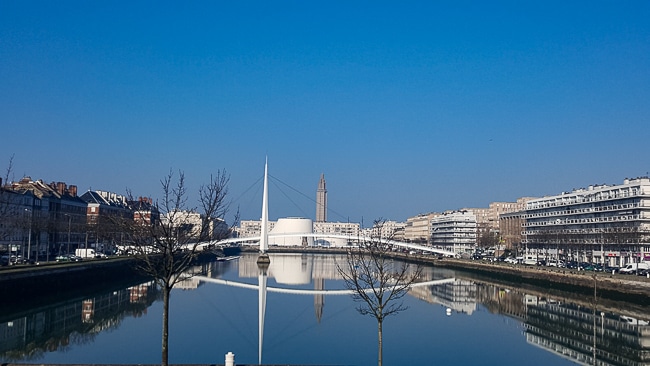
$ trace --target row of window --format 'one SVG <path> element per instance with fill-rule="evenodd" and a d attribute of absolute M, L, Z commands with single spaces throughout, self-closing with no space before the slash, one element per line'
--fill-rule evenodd
<path fill-rule="evenodd" d="M 611 205 L 599 207 L 589 207 L 577 209 L 564 210 L 560 211 L 545 211 L 532 213 L 528 213 L 523 215 L 524 218 L 531 218 L 553 216 L 561 216 L 579 214 L 586 214 L 595 212 L 614 211 L 632 209 L 637 208 L 642 206 L 637 202 L 633 203 L 621 204 L 615 205 Z"/>
<path fill-rule="evenodd" d="M 605 216 L 588 218 L 576 219 L 572 219 L 544 221 L 540 221 L 526 222 L 522 223 L 522 227 L 556 226 L 559 225 L 570 225 L 583 224 L 613 222 L 620 222 L 635 221 L 640 219 L 642 217 L 639 215 L 618 215 L 614 216 Z"/>
<path fill-rule="evenodd" d="M 632 197 L 639 195 L 640 190 L 636 187 L 629 190 L 629 189 L 604 192 L 599 192 L 594 194 L 584 195 L 580 195 L 569 197 L 564 197 L 546 201 L 532 201 L 527 204 L 527 209 L 532 209 L 552 207 L 598 201 Z"/>

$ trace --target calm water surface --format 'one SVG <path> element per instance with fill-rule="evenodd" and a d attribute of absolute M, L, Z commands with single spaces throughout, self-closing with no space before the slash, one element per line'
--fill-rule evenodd
<path fill-rule="evenodd" d="M 408 309 L 384 322 L 384 360 L 386 365 L 423 364 L 454 365 L 564 365 L 575 364 L 622 365 L 650 365 L 650 329 L 647 312 L 606 306 L 589 306 L 589 299 L 579 299 L 574 303 L 532 290 L 525 291 L 486 283 L 465 276 L 460 272 L 437 268 L 425 268 L 423 280 L 455 279 L 447 284 L 414 288 L 403 300 Z M 276 288 L 301 290 L 342 289 L 343 285 L 336 271 L 336 261 L 343 261 L 344 257 L 329 255 L 271 255 L 271 263 L 266 276 L 261 276 L 255 263 L 256 255 L 245 255 L 237 260 L 213 263 L 197 269 L 207 271 L 207 277 L 254 285 L 265 280 L 267 286 L 261 358 L 263 364 L 299 364 L 374 365 L 377 358 L 377 324 L 373 317 L 358 315 L 357 304 L 347 295 L 323 295 L 276 292 Z M 75 299 L 43 309 L 21 309 L 11 314 L 2 314 L 0 320 L 0 361 L 34 363 L 160 363 L 161 305 L 159 292 L 149 282 L 83 299 Z M 237 364 L 257 364 L 260 357 L 259 338 L 260 290 L 204 281 L 195 278 L 184 283 L 172 292 L 170 330 L 170 363 L 223 364 L 226 352 L 234 352 Z"/>

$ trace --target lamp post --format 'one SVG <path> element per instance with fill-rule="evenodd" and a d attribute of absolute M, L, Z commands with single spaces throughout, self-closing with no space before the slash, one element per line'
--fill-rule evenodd
<path fill-rule="evenodd" d="M 559 266 L 559 259 L 560 261 L 559 254 L 559 249 L 560 237 L 561 227 L 559 226 L 561 223 L 561 221 L 558 217 L 558 219 L 556 219 L 556 225 L 558 226 L 556 229 L 556 259 Z"/>
<path fill-rule="evenodd" d="M 67 246 L 67 250 L 66 254 L 69 255 L 70 255 L 70 247 L 71 229 L 71 215 L 67 214 L 65 214 L 63 215 L 68 217 L 68 229 Z"/>
<path fill-rule="evenodd" d="M 27 259 L 28 263 L 30 259 L 31 247 L 31 239 L 32 229 L 33 213 L 32 209 L 26 208 L 25 211 L 30 213 L 30 221 L 28 237 Z"/>

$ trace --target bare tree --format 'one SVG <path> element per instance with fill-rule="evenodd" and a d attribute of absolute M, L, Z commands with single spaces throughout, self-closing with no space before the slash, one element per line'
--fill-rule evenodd
<path fill-rule="evenodd" d="M 0 242 L 2 242 L 11 236 L 14 229 L 13 219 L 15 216 L 15 199 L 12 197 L 14 193 L 4 186 L 7 185 L 12 174 L 13 166 L 13 160 L 14 156 L 12 155 L 9 159 L 8 165 L 4 176 L 0 178 Z"/>
<path fill-rule="evenodd" d="M 200 244 L 221 239 L 226 233 L 215 235 L 213 222 L 219 219 L 222 223 L 230 205 L 226 200 L 228 189 L 229 178 L 224 171 L 219 171 L 216 176 L 210 177 L 210 183 L 199 188 L 200 213 L 194 208 L 187 207 L 188 195 L 184 172 L 179 172 L 177 176 L 171 171 L 161 182 L 162 198 L 155 203 L 149 201 L 150 209 L 160 212 L 159 220 L 155 214 L 146 220 L 142 217 L 136 220 L 122 220 L 122 225 L 128 222 L 130 239 L 132 243 L 131 250 L 136 259 L 137 267 L 140 271 L 152 277 L 161 290 L 163 297 L 162 358 L 161 365 L 168 366 L 169 310 L 170 292 L 176 284 L 194 275 L 187 271 L 200 253 Z"/>
<path fill-rule="evenodd" d="M 374 228 L 372 237 L 367 240 L 362 240 L 358 248 L 350 249 L 347 254 L 345 263 L 341 264 L 337 263 L 337 270 L 344 280 L 346 286 L 352 293 L 353 299 L 361 304 L 356 308 L 361 315 L 370 315 L 376 319 L 378 327 L 378 365 L 381 366 L 383 362 L 383 323 L 385 318 L 408 309 L 401 300 L 407 293 L 411 285 L 420 277 L 422 270 L 421 265 L 411 264 L 404 261 L 396 261 L 391 254 L 391 246 L 387 244 L 389 238 L 382 238 L 380 232 L 385 221 L 380 219 L 374 222 Z"/>

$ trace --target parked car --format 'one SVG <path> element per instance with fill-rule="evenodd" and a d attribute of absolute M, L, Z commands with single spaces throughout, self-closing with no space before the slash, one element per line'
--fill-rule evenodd
<path fill-rule="evenodd" d="M 650 269 L 643 269 L 645 270 L 641 270 L 637 272 L 637 275 L 642 276 L 648 276 L 650 273 Z"/>
<path fill-rule="evenodd" d="M 624 267 L 619 270 L 619 273 L 624 274 L 632 274 L 642 270 L 650 269 L 650 265 L 646 262 L 642 262 L 638 263 L 632 263 L 628 264 Z"/>
<path fill-rule="evenodd" d="M 620 269 L 619 267 L 611 266 L 605 266 L 603 270 L 604 272 L 613 273 L 611 272 L 618 273 Z"/>

